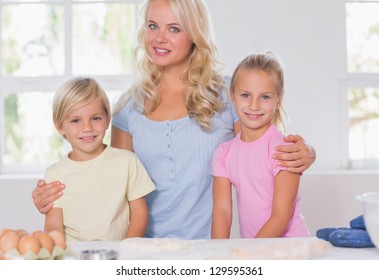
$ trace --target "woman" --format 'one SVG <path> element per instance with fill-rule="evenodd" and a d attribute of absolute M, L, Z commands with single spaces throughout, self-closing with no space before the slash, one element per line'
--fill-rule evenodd
<path fill-rule="evenodd" d="M 144 12 L 144 23 L 141 27 L 138 36 L 138 46 L 136 50 L 136 60 L 139 71 L 134 85 L 119 102 L 112 123 L 111 146 L 134 151 L 143 163 L 156 186 L 157 190 L 147 196 L 149 212 L 149 222 L 146 237 L 168 237 L 188 239 L 210 238 L 212 203 L 212 188 L 211 163 L 213 152 L 220 143 L 232 139 L 239 130 L 238 118 L 228 98 L 228 83 L 221 74 L 217 48 L 214 42 L 210 20 L 207 8 L 202 0 L 147 0 Z M 302 172 L 308 168 L 316 158 L 312 148 L 307 146 L 299 136 L 291 136 L 285 140 L 296 143 L 292 145 L 279 147 L 279 151 L 288 153 L 277 156 L 293 172 Z M 53 201 L 61 196 L 64 182 L 49 182 L 40 181 L 32 194 L 34 203 L 41 213 L 46 213 L 51 207 Z"/>

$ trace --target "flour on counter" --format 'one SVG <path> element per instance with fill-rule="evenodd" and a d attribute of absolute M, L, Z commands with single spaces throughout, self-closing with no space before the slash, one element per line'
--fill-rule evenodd
<path fill-rule="evenodd" d="M 130 238 L 122 241 L 120 246 L 123 251 L 130 252 L 135 252 L 139 253 L 146 252 L 152 253 L 167 252 L 186 249 L 190 249 L 191 245 L 190 241 L 173 238 Z"/>

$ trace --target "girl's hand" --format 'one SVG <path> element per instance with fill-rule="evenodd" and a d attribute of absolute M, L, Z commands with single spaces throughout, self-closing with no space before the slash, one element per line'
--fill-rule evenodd
<path fill-rule="evenodd" d="M 316 153 L 314 149 L 311 145 L 307 144 L 301 136 L 297 135 L 289 135 L 283 139 L 287 142 L 294 142 L 290 145 L 285 145 L 277 146 L 276 149 L 279 153 L 273 154 L 274 158 L 278 160 L 280 165 L 283 166 L 288 167 L 288 171 L 295 173 L 301 173 L 308 169 L 314 162 L 316 158 Z"/>
<path fill-rule="evenodd" d="M 62 191 L 65 187 L 62 183 L 58 181 L 54 181 L 47 184 L 44 180 L 38 180 L 37 185 L 32 192 L 32 194 L 33 202 L 36 207 L 40 213 L 45 214 L 52 208 L 53 204 L 53 202 L 63 195 Z"/>

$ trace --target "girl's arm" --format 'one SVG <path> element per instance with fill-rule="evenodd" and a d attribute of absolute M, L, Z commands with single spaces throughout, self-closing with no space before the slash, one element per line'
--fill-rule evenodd
<path fill-rule="evenodd" d="M 128 151 L 133 151 L 133 149 L 132 138 L 130 134 L 117 128 L 113 126 L 111 128 L 111 146 L 116 148 L 130 150 Z"/>
<path fill-rule="evenodd" d="M 311 145 L 307 144 L 301 136 L 297 135 L 289 135 L 283 139 L 287 142 L 294 142 L 290 145 L 281 145 L 276 147 L 276 149 L 279 153 L 274 154 L 274 158 L 278 160 L 280 165 L 283 166 L 288 167 L 288 171 L 295 173 L 301 173 L 308 169 L 314 162 L 316 158 L 316 154 L 315 150 Z"/>
<path fill-rule="evenodd" d="M 271 216 L 259 231 L 256 236 L 256 238 L 260 238 L 279 237 L 284 233 L 287 228 L 293 212 L 294 205 L 297 195 L 299 184 L 300 179 L 300 175 L 285 170 L 281 170 L 275 177 L 275 182 Z"/>
<path fill-rule="evenodd" d="M 50 211 L 45 214 L 45 220 L 44 231 L 47 233 L 52 232 L 50 231 L 56 230 L 60 232 L 64 235 L 63 216 L 62 208 L 52 208 Z"/>
<path fill-rule="evenodd" d="M 145 197 L 142 197 L 132 201 L 129 201 L 130 213 L 130 220 L 126 237 L 128 238 L 137 237 L 144 237 L 145 232 L 148 222 L 148 210 Z"/>
<path fill-rule="evenodd" d="M 221 238 L 230 238 L 230 233 L 232 221 L 232 192 L 231 183 L 229 179 L 221 177 L 214 177 L 213 188 L 213 203 L 212 220 L 212 224 L 211 235 L 212 239 Z"/>

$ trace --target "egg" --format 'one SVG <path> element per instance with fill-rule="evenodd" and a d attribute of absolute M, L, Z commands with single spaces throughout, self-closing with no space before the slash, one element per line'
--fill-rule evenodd
<path fill-rule="evenodd" d="M 52 230 L 54 231 L 50 231 L 48 234 L 53 240 L 55 245 L 60 247 L 64 249 L 66 248 L 66 243 L 65 239 L 64 234 L 56 230 Z"/>
<path fill-rule="evenodd" d="M 9 250 L 13 249 L 17 249 L 19 243 L 20 237 L 17 233 L 13 231 L 8 231 L 10 232 L 3 233 L 1 237 L 0 244 L 0 252 L 1 250 L 2 254 L 6 254 Z"/>
<path fill-rule="evenodd" d="M 13 230 L 8 228 L 4 228 L 0 230 L 0 241 L 2 237 L 2 236 L 9 232 L 16 232 Z"/>
<path fill-rule="evenodd" d="M 41 246 L 41 248 L 46 248 L 51 254 L 53 251 L 54 245 L 54 241 L 52 237 L 46 233 L 42 232 L 39 235 L 38 233 L 37 239 L 38 239 Z"/>
<path fill-rule="evenodd" d="M 35 230 L 34 233 L 33 231 L 31 235 L 37 238 L 39 235 L 43 233 L 41 230 Z"/>
<path fill-rule="evenodd" d="M 26 235 L 22 236 L 19 242 L 18 249 L 21 255 L 23 255 L 29 251 L 31 251 L 35 253 L 36 254 L 38 254 L 41 247 L 40 243 L 38 240 L 38 239 L 31 235 Z"/>
<path fill-rule="evenodd" d="M 25 235 L 28 235 L 28 232 L 26 230 L 22 229 L 18 229 L 17 231 L 16 229 L 17 234 L 21 237 Z"/>

